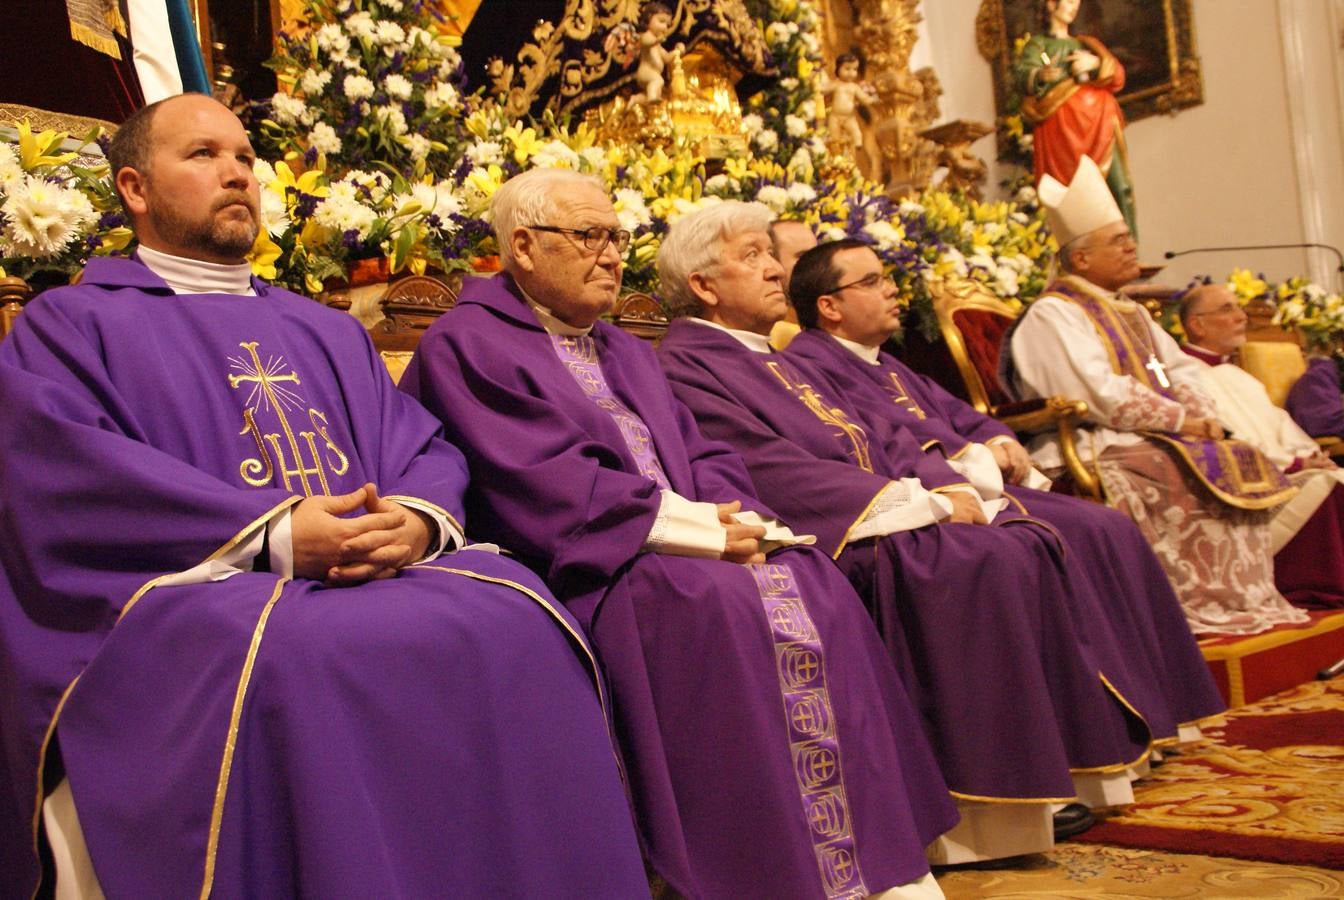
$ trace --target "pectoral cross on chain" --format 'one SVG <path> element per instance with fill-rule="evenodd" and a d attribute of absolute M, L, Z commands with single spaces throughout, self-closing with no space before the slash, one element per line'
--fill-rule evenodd
<path fill-rule="evenodd" d="M 1154 354 L 1150 354 L 1148 361 L 1144 364 L 1144 368 L 1152 372 L 1156 381 L 1162 388 L 1166 389 L 1171 387 L 1171 383 L 1167 376 L 1165 371 L 1166 367 Z"/>

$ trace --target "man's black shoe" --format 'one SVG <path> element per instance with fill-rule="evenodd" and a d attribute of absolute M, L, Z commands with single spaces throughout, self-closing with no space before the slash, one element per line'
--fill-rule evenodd
<path fill-rule="evenodd" d="M 1057 843 L 1087 831 L 1097 822 L 1090 809 L 1082 803 L 1070 803 L 1053 814 L 1053 822 L 1054 838 Z"/>

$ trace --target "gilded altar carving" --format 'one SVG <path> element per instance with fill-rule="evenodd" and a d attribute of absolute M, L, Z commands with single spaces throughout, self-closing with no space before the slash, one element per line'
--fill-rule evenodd
<path fill-rule="evenodd" d="M 564 15 L 556 22 L 539 21 L 513 63 L 499 58 L 491 60 L 487 71 L 492 91 L 512 117 L 546 109 L 559 114 L 580 112 L 637 89 L 635 63 L 641 53 L 637 28 L 642 0 L 566 0 Z M 684 63 L 689 64 L 698 50 L 707 57 L 710 46 L 738 72 L 733 81 L 744 71 L 770 75 L 772 62 L 762 34 L 741 0 L 666 0 L 672 12 L 667 44 L 685 43 Z"/>
<path fill-rule="evenodd" d="M 919 134 L 939 117 L 937 99 L 942 91 L 936 73 L 927 68 L 912 73 L 909 66 L 920 20 L 919 0 L 829 0 L 825 3 L 823 35 L 827 59 L 834 60 L 846 52 L 857 51 L 866 63 L 864 75 L 876 95 L 876 102 L 870 104 L 871 120 L 860 124 L 864 145 L 849 155 L 866 177 L 883 185 L 890 196 L 896 197 L 916 193 L 928 185 L 936 167 L 940 148 Z M 846 147 L 833 146 L 833 150 L 847 156 Z"/>

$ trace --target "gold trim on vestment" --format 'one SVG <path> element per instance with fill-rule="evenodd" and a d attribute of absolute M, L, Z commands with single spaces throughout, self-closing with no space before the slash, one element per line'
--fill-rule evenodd
<path fill-rule="evenodd" d="M 56 730 L 57 722 L 65 704 L 80 676 L 76 676 L 64 690 L 52 715 L 40 746 L 37 773 L 35 808 L 32 826 L 34 855 L 40 860 L 41 815 L 45 795 L 43 783 L 45 776 L 45 765 L 50 744 Z M 35 898 L 39 895 L 42 883 L 41 875 L 32 896 Z"/>
<path fill-rule="evenodd" d="M 942 443 L 939 439 L 931 439 L 920 446 L 922 451 L 926 452 L 935 447 L 941 447 Z"/>
<path fill-rule="evenodd" d="M 898 483 L 895 481 L 890 481 L 878 491 L 860 514 L 846 530 L 839 545 L 832 555 L 833 560 L 837 559 L 850 541 L 850 536 L 855 529 L 864 522 L 883 494 Z"/>
<path fill-rule="evenodd" d="M 462 534 L 464 541 L 466 533 L 461 523 L 450 513 L 438 505 L 422 498 L 408 495 L 392 495 L 384 495 L 383 499 L 396 502 L 409 501 L 425 506 L 443 517 Z"/>
<path fill-rule="evenodd" d="M 1298 486 L 1290 484 L 1277 493 L 1265 497 L 1247 498 L 1229 494 L 1207 479 L 1197 465 L 1183 444 L 1166 434 L 1158 432 L 1140 431 L 1141 435 L 1161 442 L 1175 451 L 1186 464 L 1185 469 L 1191 473 L 1220 501 L 1232 507 L 1249 510 L 1263 510 L 1277 506 L 1293 498 L 1301 490 Z M 1256 484 L 1264 485 L 1260 489 L 1267 489 L 1272 483 L 1267 477 L 1259 482 L 1247 482 L 1242 479 L 1239 468 L 1235 463 L 1228 465 L 1232 453 L 1225 446 L 1226 441 L 1216 441 L 1220 458 L 1226 467 L 1230 478 L 1242 489 L 1257 490 Z M 1255 457 L 1260 471 L 1265 474 L 1266 459 L 1258 450 Z"/>
<path fill-rule="evenodd" d="M 934 494 L 952 492 L 969 488 L 974 490 L 974 486 L 969 482 L 960 482 L 934 488 L 928 491 Z"/>
<path fill-rule="evenodd" d="M 996 797 L 970 794 L 949 789 L 949 795 L 962 800 L 985 803 L 1014 804 L 1022 805 L 1048 803 L 1068 803 L 1078 801 L 1077 794 L 1063 797 L 1013 798 Z"/>
<path fill-rule="evenodd" d="M 304 499 L 296 495 L 286 499 L 247 525 L 228 541 L 198 564 L 200 565 L 217 559 L 237 546 L 248 534 L 280 512 Z M 157 576 L 140 587 L 125 604 L 118 615 L 118 621 L 147 593 L 165 580 L 182 572 L 173 572 Z M 193 566 L 181 571 L 189 571 Z"/>
<path fill-rule="evenodd" d="M 200 896 L 201 900 L 205 900 L 212 891 L 223 811 L 244 701 L 258 651 L 270 615 L 289 579 L 280 578 L 277 582 L 269 599 L 263 608 L 254 630 L 236 690 L 212 808 L 205 858 L 204 876 Z"/>
<path fill-rule="evenodd" d="M 1115 764 L 1104 766 L 1080 768 L 1071 768 L 1070 772 L 1076 774 L 1111 774 L 1129 769 L 1142 763 L 1150 758 L 1154 744 L 1154 738 L 1152 730 L 1144 717 L 1120 692 L 1103 673 L 1097 672 L 1098 676 L 1104 686 L 1120 704 L 1134 716 L 1143 726 L 1149 736 L 1145 750 L 1132 762 Z"/>
<path fill-rule="evenodd" d="M 950 455 L 945 455 L 945 458 L 949 460 L 957 460 L 968 452 L 973 442 L 967 442 L 959 449 Z"/>
<path fill-rule="evenodd" d="M 1009 494 L 1005 491 L 1001 496 L 1019 509 L 1024 516 L 1030 517 L 1031 513 L 1027 509 L 1023 503 L 1015 497 Z"/>

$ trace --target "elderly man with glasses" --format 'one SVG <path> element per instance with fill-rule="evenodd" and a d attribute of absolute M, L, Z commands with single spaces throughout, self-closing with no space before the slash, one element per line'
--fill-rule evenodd
<path fill-rule="evenodd" d="M 1230 290 L 1222 284 L 1206 284 L 1190 290 L 1182 298 L 1178 312 L 1188 340 L 1180 348 L 1195 359 L 1201 385 L 1217 404 L 1219 422 L 1233 435 L 1257 447 L 1301 489 L 1298 495 L 1276 511 L 1271 523 L 1276 587 L 1295 605 L 1320 608 L 1344 606 L 1344 473 L 1284 409 L 1273 404 L 1262 382 L 1233 362 L 1246 339 L 1247 315 Z"/>
<path fill-rule="evenodd" d="M 426 333 L 401 385 L 438 415 L 467 457 L 473 479 L 466 505 L 474 530 L 508 547 L 549 582 L 587 629 L 611 686 L 615 723 L 638 823 L 651 868 L 679 895 L 691 898 L 941 897 L 923 849 L 957 821 L 914 709 L 860 600 L 828 559 L 782 525 L 756 496 L 739 456 L 702 436 L 689 412 L 674 399 L 648 344 L 599 319 L 615 302 L 628 238 L 600 182 L 567 170 L 538 168 L 513 178 L 496 193 L 491 210 L 505 272 L 493 279 L 469 281 L 458 304 Z"/>
<path fill-rule="evenodd" d="M 658 262 L 663 295 L 678 314 L 658 351 L 676 396 L 690 408 L 706 435 L 730 443 L 742 454 L 759 495 L 796 527 L 812 531 L 865 599 L 911 693 L 919 700 L 947 782 L 960 802 L 965 827 L 935 850 L 940 861 L 959 862 L 1036 851 L 1050 845 L 1052 805 L 1080 797 L 1087 806 L 1110 806 L 1131 800 L 1127 769 L 1147 759 L 1156 737 L 1176 739 L 1180 722 L 1217 711 L 1221 706 L 1205 675 L 1185 708 L 1175 709 L 1141 683 L 1133 697 L 1124 688 L 1130 663 L 1107 618 L 1089 622 L 1071 598 L 1093 590 L 1065 560 L 1073 552 L 1054 529 L 1003 497 L 986 497 L 939 455 L 928 454 L 911 430 L 884 418 L 866 419 L 827 376 L 805 359 L 772 351 L 765 337 L 784 313 L 783 269 L 770 252 L 770 211 L 759 204 L 723 203 L 677 221 L 661 246 Z M 843 302 L 891 306 L 891 294 L 876 258 L 866 251 L 834 279 Z M 1075 803 L 1053 822 L 1061 836 L 1087 826 L 1089 813 Z"/>
<path fill-rule="evenodd" d="M 1090 411 L 1073 435 L 1082 457 L 1095 461 L 1106 502 L 1135 520 L 1166 571 L 1195 633 L 1255 634 L 1280 624 L 1305 622 L 1307 614 L 1291 605 L 1275 587 L 1269 512 L 1298 492 L 1265 456 L 1243 441 L 1227 440 L 1216 405 L 1199 382 L 1198 367 L 1152 319 L 1145 308 L 1118 293 L 1140 275 L 1135 242 L 1096 164 L 1084 156 L 1072 183 L 1066 187 L 1046 175 L 1039 189 L 1051 229 L 1062 248 L 1058 256 L 1064 271 L 1026 311 L 1004 345 L 1004 386 L 1024 398 L 1062 396 L 1087 402 Z M 1057 437 L 1045 433 L 1032 442 L 1033 459 L 1049 474 L 1062 464 Z"/>

